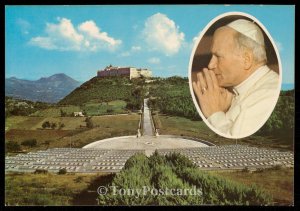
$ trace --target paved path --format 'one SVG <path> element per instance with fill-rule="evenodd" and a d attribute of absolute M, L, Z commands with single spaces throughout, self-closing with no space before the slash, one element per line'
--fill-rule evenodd
<path fill-rule="evenodd" d="M 134 150 L 148 150 L 153 151 L 156 149 L 178 149 L 182 148 L 201 147 L 209 147 L 204 143 L 199 142 L 179 137 L 166 136 L 162 135 L 157 137 L 153 136 L 143 136 L 137 139 L 136 136 L 119 137 L 101 140 L 94 142 L 83 147 L 84 148 L 100 149 L 104 149 L 129 150 L 129 149 Z"/>
<path fill-rule="evenodd" d="M 154 134 L 153 131 L 152 126 L 151 119 L 150 117 L 151 113 L 147 104 L 148 100 L 149 99 L 144 99 L 144 112 L 143 129 L 143 135 L 146 136 L 152 136 Z"/>
<path fill-rule="evenodd" d="M 148 99 L 144 99 L 144 114 L 143 125 L 144 129 L 143 132 L 143 136 L 138 138 L 135 136 L 130 136 L 116 137 L 97 141 L 87 145 L 82 148 L 89 149 L 102 149 L 125 150 L 145 150 L 146 155 L 150 155 L 157 149 L 178 149 L 198 147 L 207 147 L 208 145 L 204 143 L 197 141 L 192 140 L 181 137 L 177 137 L 171 136 L 166 135 L 154 136 L 154 132 L 152 128 L 152 124 L 151 113 L 149 108 L 147 104 Z"/>

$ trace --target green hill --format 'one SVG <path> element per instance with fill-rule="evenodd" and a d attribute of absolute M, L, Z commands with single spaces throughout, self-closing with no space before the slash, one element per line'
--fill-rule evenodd
<path fill-rule="evenodd" d="M 18 116 L 27 116 L 37 111 L 48 108 L 52 106 L 52 104 L 37 101 L 35 102 L 27 100 L 14 98 L 12 97 L 5 96 L 5 118 L 6 118 L 13 115 Z"/>
<path fill-rule="evenodd" d="M 108 102 L 118 100 L 123 100 L 127 102 L 131 101 L 133 91 L 137 88 L 137 80 L 130 80 L 127 78 L 117 77 L 113 77 L 103 78 L 95 77 L 84 83 L 79 87 L 74 90 L 68 95 L 64 98 L 57 104 L 62 105 L 83 105 L 84 103 L 91 102 L 97 103 Z"/>
<path fill-rule="evenodd" d="M 159 79 L 151 83 L 151 87 L 149 89 L 149 95 L 155 98 L 150 98 L 149 103 L 151 110 L 159 110 L 161 113 L 175 116 L 179 116 L 189 118 L 195 120 L 201 120 L 201 119 L 196 109 L 191 96 L 189 88 L 188 78 L 184 78 L 175 76 L 163 79 Z"/>

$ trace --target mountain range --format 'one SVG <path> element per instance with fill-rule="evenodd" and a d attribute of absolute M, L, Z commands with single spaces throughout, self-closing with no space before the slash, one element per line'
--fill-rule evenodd
<path fill-rule="evenodd" d="M 5 95 L 10 96 L 16 98 L 42 102 L 55 103 L 62 99 L 81 84 L 81 83 L 62 73 L 58 73 L 60 74 L 55 74 L 49 77 L 43 77 L 35 81 L 20 79 L 13 77 L 5 79 Z"/>

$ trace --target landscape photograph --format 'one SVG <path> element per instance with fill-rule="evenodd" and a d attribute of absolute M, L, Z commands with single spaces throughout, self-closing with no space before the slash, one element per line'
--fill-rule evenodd
<path fill-rule="evenodd" d="M 295 6 L 291 5 L 76 5 L 69 6 L 5 5 L 5 126 L 4 130 L 5 144 L 4 156 L 5 164 L 5 206 L 160 206 L 164 205 L 171 206 L 294 206 L 294 167 L 295 67 Z M 192 53 L 204 28 L 217 16 L 235 10 L 256 17 L 272 37 L 274 48 L 278 54 L 278 64 L 281 76 L 280 93 L 274 109 L 262 127 L 250 136 L 239 138 L 226 138 L 211 130 L 196 109 L 189 82 Z"/>

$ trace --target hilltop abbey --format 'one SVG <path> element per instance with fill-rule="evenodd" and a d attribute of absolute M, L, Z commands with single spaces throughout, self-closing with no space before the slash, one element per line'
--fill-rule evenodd
<path fill-rule="evenodd" d="M 99 77 L 118 76 L 123 76 L 131 78 L 129 79 L 136 78 L 144 77 L 147 78 L 152 77 L 152 71 L 148 69 L 144 68 L 146 69 L 131 67 L 115 67 L 111 65 L 109 65 L 103 70 L 101 70 L 97 71 L 97 76 Z"/>

